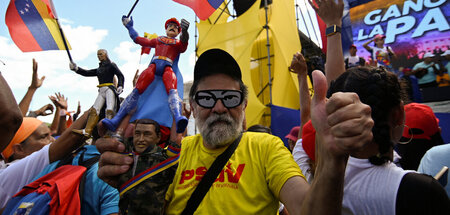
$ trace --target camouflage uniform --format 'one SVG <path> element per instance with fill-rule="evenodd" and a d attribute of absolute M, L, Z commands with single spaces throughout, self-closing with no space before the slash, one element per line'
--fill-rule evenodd
<path fill-rule="evenodd" d="M 178 165 L 175 165 L 145 180 L 122 195 L 119 202 L 120 214 L 126 214 L 130 215 L 141 214 L 162 214 L 164 205 L 165 194 L 174 177 Z M 134 166 L 126 173 L 121 175 L 119 179 L 120 184 L 124 183 L 140 173 L 152 167 L 169 158 L 169 156 L 174 154 L 158 146 L 154 146 L 154 148 L 148 149 L 143 153 L 138 155 L 134 154 Z M 128 151 L 132 151 L 132 137 L 131 140 L 126 141 Z M 169 145 L 179 151 L 180 147 L 177 144 L 173 143 Z"/>

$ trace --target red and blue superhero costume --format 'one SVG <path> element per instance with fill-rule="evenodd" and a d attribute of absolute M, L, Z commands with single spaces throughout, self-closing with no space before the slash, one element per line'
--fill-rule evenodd
<path fill-rule="evenodd" d="M 188 44 L 188 38 L 187 29 L 184 30 L 180 40 L 165 36 L 161 36 L 154 39 L 150 39 L 143 37 L 139 37 L 137 32 L 133 29 L 133 22 L 131 18 L 126 24 L 124 21 L 125 26 L 128 30 L 130 36 L 136 44 L 146 47 L 155 48 L 155 54 L 148 68 L 143 71 L 138 80 L 135 88 L 122 104 L 116 116 L 112 120 L 106 119 L 102 120 L 103 124 L 108 130 L 115 131 L 123 118 L 131 111 L 136 108 L 140 96 L 155 79 L 155 75 L 162 76 L 166 91 L 168 95 L 168 101 L 170 110 L 175 120 L 178 134 L 184 132 L 188 122 L 187 118 L 181 114 L 181 100 L 178 95 L 177 88 L 177 79 L 175 74 L 172 69 L 173 62 L 178 58 L 179 54 L 186 51 Z M 175 18 L 171 18 L 164 23 L 167 30 L 168 25 L 172 23 L 177 25 L 180 30 L 180 24 Z M 123 21 L 128 18 L 122 17 Z"/>
<path fill-rule="evenodd" d="M 154 39 L 150 39 L 143 37 L 137 37 L 134 42 L 144 47 L 148 47 L 155 48 L 155 54 L 153 58 L 149 67 L 143 71 L 135 85 L 141 95 L 152 81 L 153 82 L 155 75 L 162 76 L 164 84 L 166 88 L 168 95 L 171 89 L 177 89 L 177 82 L 176 77 L 172 69 L 173 61 L 177 58 L 180 53 L 184 53 L 186 51 L 188 44 L 187 42 L 183 42 L 174 38 L 170 38 L 166 36 L 161 36 Z"/>

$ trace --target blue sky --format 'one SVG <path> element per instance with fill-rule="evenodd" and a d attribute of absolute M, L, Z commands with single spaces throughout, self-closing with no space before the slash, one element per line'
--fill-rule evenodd
<path fill-rule="evenodd" d="M 121 16 L 127 14 L 135 1 L 129 0 L 79 0 L 75 1 L 53 0 L 56 11 L 65 34 L 72 47 L 71 54 L 78 66 L 88 69 L 99 67 L 96 51 L 101 48 L 108 50 L 110 59 L 118 65 L 125 77 L 125 86 L 123 96 L 127 96 L 132 89 L 132 79 L 137 69 L 144 70 L 150 61 L 150 56 L 144 54 L 139 65 L 140 46 L 133 43 L 121 21 Z M 47 98 L 56 92 L 60 92 L 68 97 L 69 111 L 74 111 L 79 100 L 83 111 L 87 110 L 93 103 L 97 95 L 97 88 L 98 80 L 94 77 L 83 77 L 69 70 L 69 60 L 65 51 L 21 52 L 11 39 L 4 18 L 10 0 L 1 0 L 0 5 L 0 58 L 6 65 L 0 64 L 0 70 L 10 86 L 18 102 L 22 99 L 31 81 L 32 67 L 32 57 L 37 60 L 39 67 L 38 72 L 39 76 L 46 76 L 43 86 L 37 90 L 29 110 L 35 110 L 52 101 Z M 189 30 L 190 37 L 188 49 L 180 58 L 179 66 L 185 82 L 193 79 L 193 69 L 195 61 L 195 14 L 190 8 L 169 0 L 140 0 L 132 14 L 135 28 L 142 37 L 144 32 L 165 35 L 164 22 L 169 18 L 174 17 L 178 19 L 184 18 L 191 23 Z M 304 0 L 298 0 L 302 11 L 307 17 Z M 47 122 L 51 122 L 53 116 L 39 118 Z M 300 29 L 305 28 L 304 24 L 300 23 Z M 149 54 L 153 55 L 153 51 Z"/>

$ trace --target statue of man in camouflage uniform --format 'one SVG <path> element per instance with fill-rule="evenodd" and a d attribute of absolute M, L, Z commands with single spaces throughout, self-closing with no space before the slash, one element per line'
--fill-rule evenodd
<path fill-rule="evenodd" d="M 176 171 L 180 146 L 175 143 L 170 141 L 167 147 L 163 149 L 158 145 L 161 138 L 160 126 L 156 121 L 148 119 L 141 119 L 136 121 L 134 134 L 132 141 L 127 141 L 126 146 L 130 156 L 133 156 L 134 160 L 132 167 L 124 174 L 119 177 L 119 183 L 120 203 L 119 201 L 120 214 L 162 214 L 164 203 L 165 194 L 174 177 Z"/>

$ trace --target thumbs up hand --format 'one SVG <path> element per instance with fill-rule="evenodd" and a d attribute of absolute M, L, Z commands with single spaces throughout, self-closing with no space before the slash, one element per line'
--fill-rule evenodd
<path fill-rule="evenodd" d="M 327 90 L 327 82 L 323 73 L 317 70 L 312 73 L 314 84 L 314 96 L 311 102 L 311 116 L 313 125 L 316 130 L 316 150 L 320 160 L 331 160 L 342 159 L 346 160 L 350 154 L 361 150 L 368 143 L 372 141 L 372 128 L 374 123 L 371 117 L 371 111 L 370 106 L 363 104 L 356 93 L 342 92 L 336 92 L 328 99 L 326 98 Z"/>

